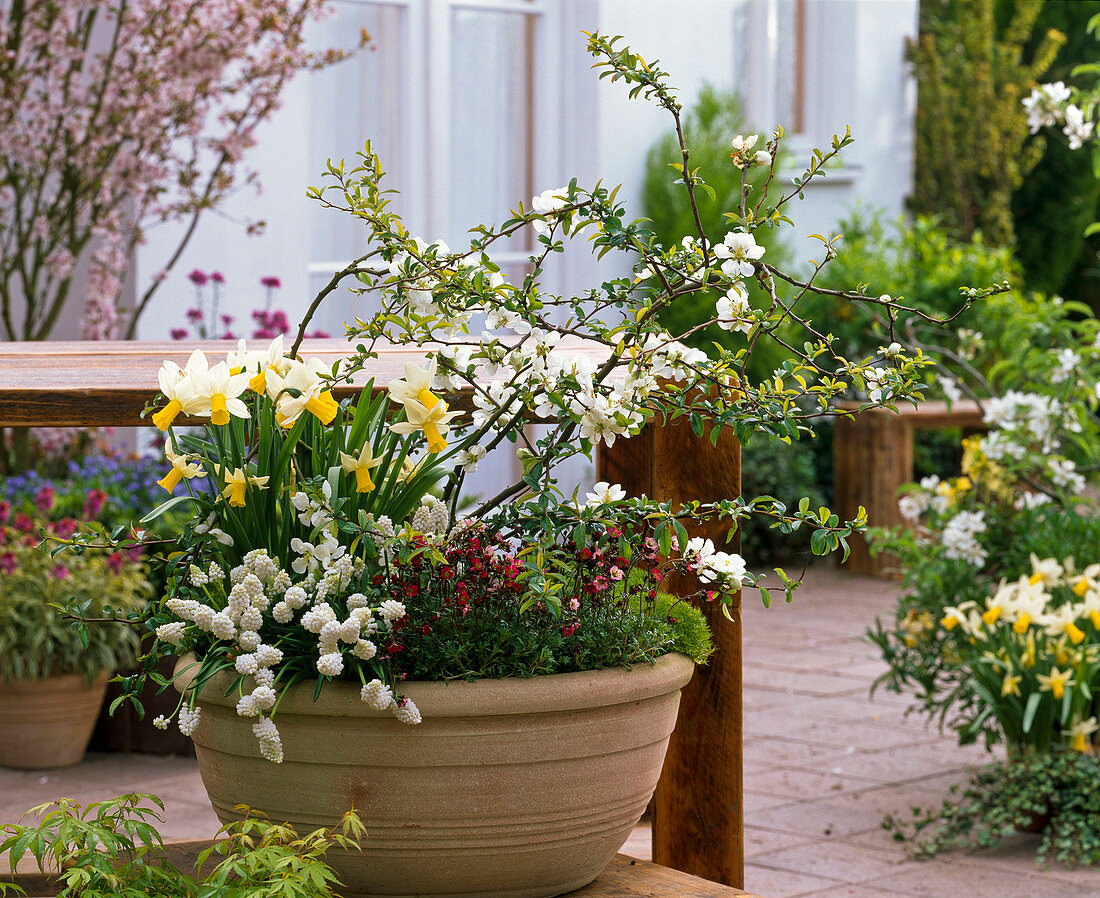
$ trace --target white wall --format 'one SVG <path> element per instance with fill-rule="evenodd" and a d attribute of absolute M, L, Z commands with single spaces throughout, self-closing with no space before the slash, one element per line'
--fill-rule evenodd
<path fill-rule="evenodd" d="M 771 66 L 790 62 L 774 58 L 776 17 L 788 0 L 550 0 L 541 6 L 540 49 L 543 65 L 538 74 L 539 137 L 535 158 L 539 189 L 558 186 L 573 177 L 623 184 L 628 210 L 640 215 L 639 197 L 646 150 L 671 123 L 667 113 L 646 102 L 628 99 L 622 84 L 595 81 L 581 29 L 626 35 L 629 44 L 646 58 L 659 58 L 688 108 L 704 81 L 743 92 L 747 117 L 765 135 L 775 126 Z M 801 234 L 828 232 L 853 202 L 861 201 L 898 214 L 911 183 L 914 88 L 903 60 L 904 38 L 916 32 L 917 0 L 807 0 L 808 135 L 787 142 L 804 163 L 811 145 L 826 145 L 831 134 L 850 124 L 855 142 L 844 155 L 844 167 L 809 192 L 794 214 Z M 276 302 L 294 318 L 308 305 L 311 205 L 303 196 L 307 185 L 319 182 L 316 147 L 310 151 L 311 125 L 331 99 L 317 93 L 304 75 L 287 89 L 281 112 L 258 132 L 259 144 L 248 156 L 266 186 L 261 196 L 246 188 L 226 204 L 224 216 L 208 214 L 172 277 L 161 289 L 140 329 L 143 338 L 162 338 L 182 323 L 194 293 L 185 276 L 193 268 L 222 271 L 227 277 L 227 306 L 239 318 L 262 302 L 261 276 L 276 275 L 284 282 Z M 162 267 L 179 234 L 179 228 L 163 227 L 138 251 L 135 274 L 139 288 Z M 559 269 L 552 288 L 581 289 L 602 271 L 584 258 L 573 258 Z M 263 237 L 247 238 L 236 220 L 263 218 L 269 224 Z M 807 259 L 817 244 L 795 241 L 797 260 Z M 343 316 L 333 313 L 321 323 L 332 329 Z M 339 77 L 356 77 L 354 63 L 347 63 Z M 410 21 L 425 14 L 413 0 Z M 242 332 L 251 322 L 237 321 Z"/>

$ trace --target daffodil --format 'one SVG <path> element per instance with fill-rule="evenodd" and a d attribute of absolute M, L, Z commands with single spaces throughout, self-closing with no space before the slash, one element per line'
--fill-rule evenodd
<path fill-rule="evenodd" d="M 1088 737 L 1097 731 L 1100 727 L 1096 717 L 1091 717 L 1085 720 L 1078 719 L 1069 730 L 1063 731 L 1063 735 L 1070 736 L 1070 750 L 1084 753 L 1091 750 L 1091 741 Z"/>
<path fill-rule="evenodd" d="M 331 423 L 339 411 L 339 405 L 328 388 L 328 382 L 321 377 L 326 370 L 325 364 L 320 359 L 312 359 L 305 363 L 291 359 L 285 374 L 280 374 L 270 366 L 265 371 L 267 394 L 276 404 L 276 421 L 283 427 L 290 427 L 303 412 L 308 412 L 326 425 Z"/>
<path fill-rule="evenodd" d="M 1026 639 L 1024 651 L 1021 655 L 1021 664 L 1028 669 L 1034 668 L 1036 661 L 1036 646 L 1034 634 L 1029 633 Z"/>
<path fill-rule="evenodd" d="M 195 397 L 193 414 L 210 418 L 212 424 L 221 426 L 229 423 L 231 416 L 246 419 L 251 417 L 247 406 L 238 398 L 248 386 L 248 375 L 244 373 L 233 375 L 225 362 L 220 362 L 212 368 L 192 374 L 195 392 Z"/>
<path fill-rule="evenodd" d="M 359 493 L 369 492 L 376 488 L 371 476 L 371 470 L 381 464 L 383 457 L 374 457 L 372 448 L 367 442 L 356 455 L 350 455 L 341 451 L 339 454 L 342 468 L 346 472 L 356 474 L 356 488 Z"/>
<path fill-rule="evenodd" d="M 1028 581 L 1033 584 L 1043 583 L 1047 585 L 1057 585 L 1064 572 L 1062 565 L 1053 558 L 1049 558 L 1041 560 L 1033 553 L 1029 556 L 1034 570 Z"/>
<path fill-rule="evenodd" d="M 387 388 L 392 399 L 406 405 L 411 401 L 418 402 L 430 411 L 441 399 L 431 392 L 436 378 L 437 368 L 437 359 L 433 356 L 427 367 L 423 370 L 415 364 L 410 362 L 404 363 L 405 378 L 392 381 L 388 384 Z"/>
<path fill-rule="evenodd" d="M 235 469 L 221 468 L 221 474 L 225 484 L 220 497 L 228 499 L 229 506 L 242 507 L 246 506 L 246 492 L 248 487 L 252 486 L 261 489 L 266 488 L 269 476 L 253 476 L 239 468 Z"/>
<path fill-rule="evenodd" d="M 1020 692 L 1019 685 L 1022 679 L 1022 675 L 1012 675 L 1006 672 L 1002 683 L 1001 692 L 1001 697 L 1006 697 L 1010 695 L 1020 696 Z"/>
<path fill-rule="evenodd" d="M 168 400 L 168 404 L 151 417 L 155 426 L 162 431 L 167 431 L 177 416 L 183 413 L 190 413 L 195 401 L 195 393 L 192 375 L 192 370 L 206 370 L 206 361 L 202 351 L 196 350 L 189 359 L 186 368 L 182 369 L 172 361 L 165 361 L 158 373 L 158 380 L 162 393 Z"/>
<path fill-rule="evenodd" d="M 1045 631 L 1050 636 L 1057 637 L 1065 634 L 1074 645 L 1079 645 L 1085 638 L 1085 634 L 1076 624 L 1078 610 L 1076 606 L 1070 605 L 1064 605 L 1049 612 L 1042 620 Z"/>
<path fill-rule="evenodd" d="M 248 354 L 245 362 L 244 371 L 255 372 L 248 382 L 249 389 L 258 394 L 263 394 L 267 389 L 266 377 L 270 371 L 283 377 L 291 366 L 291 360 L 286 357 L 283 339 L 283 335 L 279 333 L 269 345 L 267 349 Z"/>
<path fill-rule="evenodd" d="M 1071 687 L 1076 684 L 1072 677 L 1072 670 L 1061 671 L 1058 667 L 1053 667 L 1049 675 L 1037 674 L 1036 677 L 1040 685 L 1040 691 L 1050 691 L 1055 701 L 1063 698 L 1066 687 Z"/>
<path fill-rule="evenodd" d="M 178 454 L 172 451 L 171 444 L 166 441 L 165 448 L 165 456 L 172 466 L 169 472 L 157 483 L 167 491 L 171 493 L 178 484 L 184 477 L 191 479 L 204 473 L 201 465 L 189 463 L 192 456 Z"/>
<path fill-rule="evenodd" d="M 446 402 L 438 401 L 429 409 L 416 399 L 405 400 L 404 408 L 407 420 L 389 425 L 392 432 L 400 434 L 410 434 L 422 430 L 428 443 L 428 452 L 434 454 L 444 451 L 447 447 L 446 436 L 451 420 L 460 413 L 448 411 Z"/>
<path fill-rule="evenodd" d="M 940 622 L 944 629 L 950 631 L 960 624 L 967 624 L 967 616 L 959 608 L 950 607 L 945 609 L 945 613 Z"/>

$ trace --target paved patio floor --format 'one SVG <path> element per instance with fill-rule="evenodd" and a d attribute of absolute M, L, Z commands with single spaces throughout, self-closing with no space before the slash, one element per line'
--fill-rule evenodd
<path fill-rule="evenodd" d="M 935 806 L 952 784 L 966 781 L 968 767 L 988 759 L 982 749 L 960 747 L 916 718 L 904 716 L 905 699 L 884 693 L 868 698 L 869 684 L 884 667 L 860 636 L 874 617 L 889 610 L 896 587 L 890 582 L 850 576 L 831 569 L 814 570 L 793 604 L 762 608 L 755 594 L 745 596 L 745 888 L 767 898 L 883 898 L 887 896 L 923 896 L 939 898 L 1099 898 L 1100 871 L 1035 868 L 1036 837 L 1022 836 L 998 852 L 947 855 L 931 861 L 912 861 L 879 825 L 886 812 L 906 814 L 912 805 Z M 218 828 L 192 759 L 135 755 L 91 755 L 77 768 L 39 772 L 0 770 L 0 822 L 16 821 L 31 805 L 64 795 L 87 802 L 129 791 L 153 792 L 165 799 L 169 810 L 162 831 L 167 838 L 204 838 Z M 649 858 L 648 830 L 643 825 L 636 830 L 624 851 Z"/>

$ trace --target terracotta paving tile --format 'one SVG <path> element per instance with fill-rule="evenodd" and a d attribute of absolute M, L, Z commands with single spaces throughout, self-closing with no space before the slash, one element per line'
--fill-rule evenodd
<path fill-rule="evenodd" d="M 804 873 L 798 873 L 762 866 L 755 863 L 746 863 L 744 870 L 744 889 L 766 898 L 792 898 L 837 885 L 837 880 Z"/>
<path fill-rule="evenodd" d="M 754 791 L 775 795 L 788 796 L 790 800 L 802 800 L 818 798 L 838 793 L 854 792 L 875 785 L 875 781 L 867 778 L 847 775 L 835 775 L 831 772 L 811 769 L 784 766 L 765 774 L 745 775 L 745 787 Z"/>
<path fill-rule="evenodd" d="M 786 804 L 781 806 L 764 809 L 750 814 L 746 811 L 746 825 L 782 833 L 806 835 L 823 841 L 851 834 L 879 828 L 883 816 L 878 810 L 833 804 L 822 801 L 807 801 Z"/>
<path fill-rule="evenodd" d="M 753 864 L 795 872 L 812 871 L 814 875 L 842 881 L 860 882 L 896 874 L 901 870 L 916 869 L 922 866 L 919 862 L 885 857 L 879 852 L 860 846 L 838 841 L 828 843 L 815 841 L 753 858 Z"/>
<path fill-rule="evenodd" d="M 1025 873 L 1017 873 L 981 867 L 951 859 L 955 862 L 928 862 L 915 865 L 916 869 L 911 869 L 875 880 L 875 885 L 924 898 L 944 898 L 948 896 L 963 898 L 1097 898 L 1096 886 L 1074 884 L 1053 878 L 1038 870 Z"/>

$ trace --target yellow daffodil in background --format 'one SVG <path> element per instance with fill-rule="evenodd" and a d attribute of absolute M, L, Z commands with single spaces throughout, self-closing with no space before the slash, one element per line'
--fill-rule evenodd
<path fill-rule="evenodd" d="M 392 432 L 400 434 L 409 434 L 422 430 L 428 443 L 428 452 L 434 454 L 444 451 L 447 446 L 446 437 L 450 422 L 460 412 L 448 412 L 446 402 L 438 401 L 429 409 L 416 399 L 405 400 L 404 407 L 407 420 L 389 425 Z"/>
<path fill-rule="evenodd" d="M 1073 670 L 1062 671 L 1057 667 L 1053 667 L 1049 675 L 1037 674 L 1036 678 L 1040 685 L 1040 691 L 1050 691 L 1055 700 L 1061 700 L 1065 692 L 1065 688 L 1073 686 L 1075 682 L 1072 676 Z"/>
<path fill-rule="evenodd" d="M 398 473 L 397 478 L 397 483 L 404 483 L 410 480 L 420 471 L 427 459 L 423 457 L 419 462 L 415 462 L 407 456 L 402 463 L 401 469 Z"/>
<path fill-rule="evenodd" d="M 228 505 L 236 507 L 244 507 L 246 503 L 246 491 L 249 486 L 261 489 L 266 488 L 269 476 L 250 476 L 241 468 L 233 469 L 223 468 L 220 472 L 224 482 L 224 488 L 220 497 L 228 499 Z"/>
<path fill-rule="evenodd" d="M 437 359 L 433 357 L 425 370 L 410 362 L 404 364 L 405 377 L 389 383 L 387 388 L 392 399 L 405 404 L 413 399 L 430 411 L 441 399 L 431 392 L 437 374 Z"/>
<path fill-rule="evenodd" d="M 1077 626 L 1078 610 L 1076 606 L 1067 604 L 1053 610 L 1044 616 L 1042 623 L 1047 634 L 1054 637 L 1066 635 L 1074 645 L 1078 645 L 1085 640 L 1085 633 Z"/>
<path fill-rule="evenodd" d="M 325 363 L 318 359 L 311 359 L 308 363 L 290 359 L 285 374 L 280 374 L 269 365 L 265 370 L 266 393 L 276 404 L 277 420 L 281 427 L 290 427 L 303 412 L 309 412 L 326 426 L 333 421 L 339 410 L 339 405 L 328 388 L 328 381 L 321 376 L 327 373 Z M 298 395 L 292 395 L 291 390 L 297 391 Z"/>
<path fill-rule="evenodd" d="M 195 407 L 193 414 L 210 418 L 212 424 L 221 426 L 229 423 L 231 416 L 246 419 L 251 416 L 245 403 L 238 398 L 247 388 L 249 378 L 246 373 L 231 375 L 229 366 L 224 362 L 220 362 L 206 371 L 196 371 L 192 376 L 195 392 Z"/>
<path fill-rule="evenodd" d="M 1020 696 L 1020 692 L 1019 685 L 1022 679 L 1022 675 L 1013 675 L 1006 672 L 1003 681 L 1001 689 L 1001 696 L 1006 697 L 1010 695 Z"/>
<path fill-rule="evenodd" d="M 166 458 L 172 466 L 169 472 L 157 483 L 167 491 L 171 493 L 181 480 L 185 477 L 189 479 L 202 475 L 204 471 L 201 465 L 191 463 L 192 456 L 178 454 L 172 451 L 171 443 L 166 442 L 164 450 Z"/>
<path fill-rule="evenodd" d="M 1028 580 L 1033 584 L 1042 583 L 1049 586 L 1057 585 L 1061 581 L 1064 571 L 1063 565 L 1053 558 L 1040 560 L 1033 552 L 1030 557 L 1033 569 L 1033 573 Z"/>
<path fill-rule="evenodd" d="M 967 620 L 967 616 L 959 608 L 950 607 L 945 609 L 945 614 L 941 620 L 941 624 L 946 630 L 950 631 L 960 624 L 966 624 Z"/>
<path fill-rule="evenodd" d="M 1085 720 L 1077 719 L 1069 730 L 1066 730 L 1062 733 L 1070 738 L 1070 749 L 1079 752 L 1086 752 L 1091 751 L 1092 747 L 1090 736 L 1097 731 L 1100 727 L 1096 717 L 1091 717 Z"/>
<path fill-rule="evenodd" d="M 367 444 L 355 455 L 350 455 L 342 451 L 339 453 L 342 469 L 346 472 L 355 474 L 357 492 L 363 493 L 372 491 L 375 487 L 370 471 L 382 463 L 382 457 L 374 457 L 371 445 Z"/>

